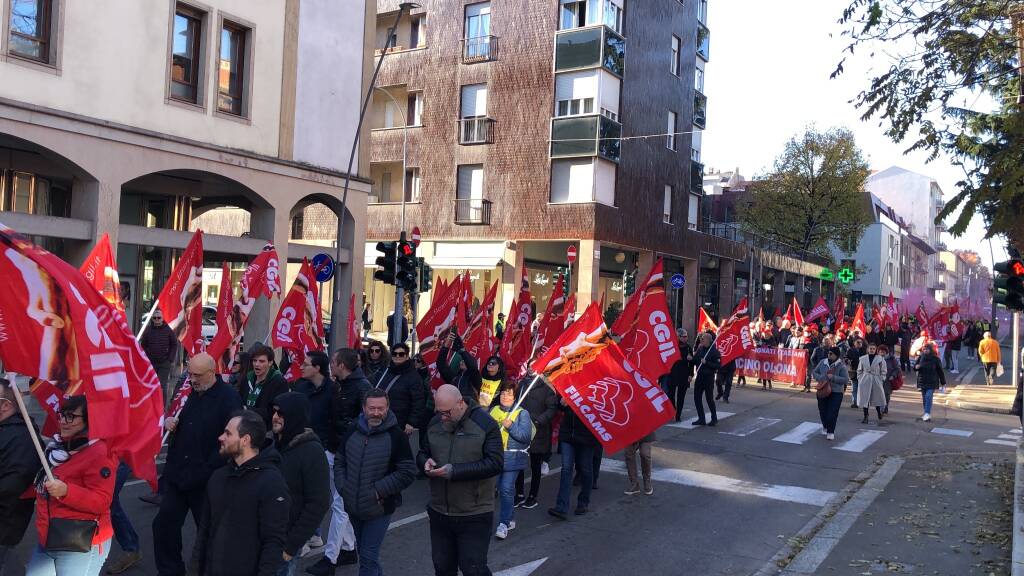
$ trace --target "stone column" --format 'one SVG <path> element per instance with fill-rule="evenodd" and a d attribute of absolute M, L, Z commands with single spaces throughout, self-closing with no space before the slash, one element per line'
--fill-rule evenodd
<path fill-rule="evenodd" d="M 599 292 L 600 266 L 600 255 L 601 245 L 599 241 L 588 239 L 582 239 L 579 244 L 577 264 L 575 272 L 577 276 L 577 311 L 581 312 L 587 308 L 591 302 L 597 301 L 600 297 Z"/>
<path fill-rule="evenodd" d="M 692 336 L 695 332 L 697 315 L 699 284 L 699 260 L 683 260 L 683 271 L 686 282 L 682 293 L 683 321 L 682 325 Z M 693 343 L 693 338 L 690 339 L 691 343 Z"/>
<path fill-rule="evenodd" d="M 638 263 L 636 280 L 638 289 L 653 267 L 655 262 L 655 253 L 652 251 L 639 251 L 637 265 Z"/>
<path fill-rule="evenodd" d="M 78 219 L 93 221 L 93 242 L 76 242 L 68 244 L 68 255 L 75 268 L 82 264 L 95 244 L 104 233 L 108 234 L 115 258 L 117 253 L 120 218 L 120 183 L 116 180 L 92 181 L 81 181 L 76 179 L 73 184 L 73 199 L 70 217 Z"/>
<path fill-rule="evenodd" d="M 736 304 L 735 299 L 735 266 L 736 262 L 730 259 L 720 258 L 719 298 L 719 321 L 728 318 Z"/>
<path fill-rule="evenodd" d="M 498 312 L 508 313 L 513 300 L 518 294 L 520 287 L 520 280 L 525 259 L 525 248 L 522 241 L 510 241 L 505 241 L 501 274 L 502 288 L 499 296 L 500 301 L 496 303 L 495 312 L 495 317 Z"/>

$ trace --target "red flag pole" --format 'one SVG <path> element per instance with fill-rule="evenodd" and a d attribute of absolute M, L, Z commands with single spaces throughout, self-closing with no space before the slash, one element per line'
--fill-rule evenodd
<path fill-rule="evenodd" d="M 17 374 L 10 372 L 6 372 L 5 377 L 15 394 L 16 402 L 23 418 L 26 423 L 31 423 L 32 421 L 29 415 L 20 389 L 16 382 Z M 30 430 L 29 435 L 49 481 L 53 482 L 55 479 L 43 450 L 37 434 Z"/>

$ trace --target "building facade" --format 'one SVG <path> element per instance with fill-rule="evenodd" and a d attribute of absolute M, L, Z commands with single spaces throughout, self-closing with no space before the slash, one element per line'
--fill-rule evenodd
<path fill-rule="evenodd" d="M 283 261 L 297 262 L 322 250 L 310 245 L 309 234 L 294 234 L 296 216 L 313 215 L 330 235 L 320 243 L 333 244 L 338 214 L 346 218 L 339 280 L 361 290 L 361 274 L 352 274 L 351 262 L 362 262 L 366 199 L 369 191 L 369 153 L 359 154 L 346 204 L 342 207 L 340 189 L 356 127 L 360 100 L 369 79 L 375 12 L 362 0 L 282 0 L 278 2 L 163 0 L 140 2 L 125 0 L 0 2 L 0 222 L 28 235 L 73 264 L 79 264 L 101 235 L 108 234 L 115 249 L 131 320 L 136 323 L 157 294 L 174 261 L 196 228 L 204 227 L 206 266 L 219 268 L 222 260 L 239 269 L 268 242 L 274 242 Z M 267 331 L 275 307 L 264 302 L 256 308 L 248 332 L 259 338 Z"/>

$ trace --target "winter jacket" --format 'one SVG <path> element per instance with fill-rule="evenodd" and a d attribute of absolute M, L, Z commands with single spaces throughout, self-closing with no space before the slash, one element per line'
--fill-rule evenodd
<path fill-rule="evenodd" d="M 15 546 L 20 542 L 32 517 L 34 502 L 33 498 L 21 498 L 27 489 L 31 486 L 36 475 L 41 468 L 41 464 L 33 445 L 30 434 L 36 434 L 35 427 L 28 427 L 20 413 L 16 412 L 0 423 L 0 515 L 5 521 L 0 523 L 0 546 Z"/>
<path fill-rule="evenodd" d="M 455 353 L 461 357 L 466 367 L 464 371 L 458 372 L 452 369 L 452 364 L 455 364 L 455 358 L 446 363 L 441 360 L 448 357 L 449 348 L 443 347 L 439 351 L 437 366 L 439 373 L 444 381 L 457 387 L 464 396 L 470 396 L 476 401 L 479 395 L 482 384 L 480 371 L 476 359 L 464 350 L 459 350 Z"/>
<path fill-rule="evenodd" d="M 714 384 L 716 375 L 721 366 L 721 355 L 716 346 L 712 344 L 709 349 L 700 346 L 694 353 L 694 363 L 697 367 L 697 372 L 695 378 L 695 385 L 702 384 L 710 386 Z"/>
<path fill-rule="evenodd" d="M 232 461 L 215 471 L 209 480 L 207 493 L 193 551 L 191 573 L 207 576 L 275 576 L 283 561 L 282 553 L 284 548 L 288 526 L 290 503 L 289 489 L 279 469 L 281 458 L 275 449 L 266 445 L 257 455 L 240 465 Z"/>
<path fill-rule="evenodd" d="M 365 377 L 369 382 L 372 388 L 378 382 L 385 371 L 387 371 L 390 365 L 390 356 L 383 344 L 378 343 L 385 351 L 381 356 L 381 360 L 374 362 L 369 360 L 366 365 L 360 368 L 364 373 Z"/>
<path fill-rule="evenodd" d="M 853 382 L 859 382 L 859 376 L 857 372 L 859 366 L 860 358 L 864 355 L 866 355 L 866 349 L 863 349 L 851 346 L 844 356 L 848 362 L 848 367 L 851 378 Z"/>
<path fill-rule="evenodd" d="M 281 460 L 280 470 L 288 487 L 291 500 L 284 551 L 296 557 L 307 540 L 311 538 L 331 506 L 330 471 L 324 449 L 316 433 L 307 427 L 308 419 L 306 415 L 310 408 L 307 397 L 300 392 L 290 392 L 278 396 L 274 403 L 285 423 L 284 429 L 273 438 Z"/>
<path fill-rule="evenodd" d="M 35 503 L 36 523 L 39 544 L 46 545 L 50 517 L 77 520 L 93 520 L 98 522 L 98 529 L 92 539 L 93 545 L 105 542 L 113 536 L 110 513 L 118 463 L 109 452 L 107 445 L 101 440 L 91 441 L 63 463 L 52 468 L 54 477 L 67 484 L 68 492 L 63 498 L 51 498 L 46 491 L 37 491 Z"/>
<path fill-rule="evenodd" d="M 467 409 L 463 416 L 450 430 L 445 427 L 439 415 L 434 415 L 425 432 L 420 433 L 420 447 L 417 457 L 418 468 L 422 469 L 428 459 L 433 459 L 438 467 L 452 464 L 450 478 L 429 477 L 430 495 L 429 507 L 438 513 L 451 516 L 468 516 L 494 512 L 494 493 L 496 478 L 503 470 L 503 451 L 501 437 L 497 424 L 474 400 L 466 398 Z"/>
<path fill-rule="evenodd" d="M 402 502 L 401 493 L 415 481 L 416 470 L 408 440 L 402 429 L 398 427 L 395 415 L 389 411 L 381 425 L 371 428 L 364 415 L 360 415 L 342 438 L 336 455 L 333 474 L 335 488 L 342 497 L 347 513 L 360 520 L 369 520 L 393 513 Z"/>
<path fill-rule="evenodd" d="M 147 327 L 140 341 L 141 346 L 146 355 L 154 365 L 171 363 L 174 359 L 177 351 L 178 340 L 172 329 L 165 323 L 160 326 L 156 326 L 151 324 Z"/>
<path fill-rule="evenodd" d="M 528 411 L 520 407 L 516 412 L 511 427 L 505 430 L 502 422 L 512 414 L 511 407 L 506 408 L 500 404 L 492 407 L 489 414 L 499 427 L 503 443 L 503 471 L 513 471 L 525 469 L 528 463 L 527 451 L 532 439 L 533 426 Z"/>
<path fill-rule="evenodd" d="M 884 356 L 876 353 L 873 357 L 868 353 L 860 357 L 857 369 L 858 375 L 858 389 L 856 401 L 857 405 L 864 408 L 885 406 L 886 402 L 883 384 L 887 373 Z"/>
<path fill-rule="evenodd" d="M 811 376 L 819 383 L 819 388 L 828 378 L 830 370 L 832 372 L 830 382 L 833 393 L 842 393 L 849 381 L 849 373 L 847 367 L 843 361 L 837 360 L 833 365 L 827 358 L 816 365 Z"/>
<path fill-rule="evenodd" d="M 534 385 L 522 402 L 522 406 L 529 414 L 536 431 L 529 447 L 529 452 L 535 454 L 550 454 L 552 450 L 552 421 L 559 411 L 558 396 L 551 388 L 541 381 Z M 530 385 L 525 378 L 520 387 Z"/>
<path fill-rule="evenodd" d="M 289 384 L 278 369 L 271 367 L 265 379 L 259 382 L 254 372 L 250 372 L 244 385 L 241 396 L 245 408 L 254 410 L 263 417 L 268 430 L 271 426 L 271 414 L 270 407 L 274 399 L 281 394 L 289 391 Z"/>
<path fill-rule="evenodd" d="M 403 430 L 407 424 L 414 424 L 422 420 L 425 407 L 424 391 L 420 377 L 415 368 L 413 361 L 408 360 L 400 364 L 392 363 L 377 382 L 373 383 L 375 387 L 385 390 L 388 396 L 390 409 L 396 416 L 398 427 Z"/>
<path fill-rule="evenodd" d="M 559 442 L 565 442 L 577 446 L 598 446 L 598 442 L 584 422 L 582 422 L 573 410 L 568 406 L 560 406 L 560 408 L 563 414 L 563 418 L 559 428 Z"/>
<path fill-rule="evenodd" d="M 310 411 L 309 418 L 309 426 L 317 436 L 325 449 L 333 452 L 337 448 L 338 434 L 336 427 L 336 411 L 338 407 L 336 399 L 337 393 L 337 384 L 333 379 L 325 378 L 319 388 L 310 380 L 303 378 L 294 383 L 292 390 L 306 396 L 309 402 Z"/>
<path fill-rule="evenodd" d="M 170 439 L 166 463 L 163 470 L 162 481 L 169 482 L 182 491 L 204 487 L 213 471 L 224 465 L 225 459 L 219 455 L 219 438 L 232 414 L 242 406 L 237 393 L 218 377 L 218 381 L 204 393 L 193 389 L 179 416 L 179 421 Z"/>
<path fill-rule="evenodd" d="M 921 354 L 913 368 L 918 372 L 918 387 L 923 390 L 934 389 L 947 385 L 944 372 L 941 361 L 937 355 L 928 353 L 930 354 Z"/>
<path fill-rule="evenodd" d="M 980 359 L 984 363 L 997 363 L 1001 362 L 1001 351 L 999 343 L 994 339 L 990 337 L 988 338 L 982 338 L 978 347 Z"/>
<path fill-rule="evenodd" d="M 356 421 L 362 412 L 362 403 L 364 395 L 372 386 L 360 367 L 356 368 L 347 378 L 336 380 L 336 393 L 334 399 L 335 404 L 333 425 L 336 436 L 336 441 L 330 449 L 337 452 L 340 443 L 340 439 Z"/>

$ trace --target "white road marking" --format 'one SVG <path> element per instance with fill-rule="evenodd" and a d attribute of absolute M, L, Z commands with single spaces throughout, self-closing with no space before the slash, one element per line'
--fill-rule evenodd
<path fill-rule="evenodd" d="M 652 473 L 653 480 L 704 489 L 748 495 L 769 499 L 816 506 L 823 506 L 837 493 L 828 491 L 789 485 L 776 485 L 743 480 L 715 474 L 686 470 L 656 468 Z M 610 472 L 626 475 L 625 463 L 620 460 L 603 459 L 601 466 L 602 472 Z"/>
<path fill-rule="evenodd" d="M 1018 434 L 1018 435 L 1022 434 L 1022 430 L 1021 428 L 1017 428 L 1010 431 L 1010 433 L 1014 434 Z"/>
<path fill-rule="evenodd" d="M 994 439 L 985 440 L 985 443 L 990 444 L 1009 446 L 1016 447 L 1020 443 L 1016 441 L 1002 440 Z"/>
<path fill-rule="evenodd" d="M 940 434 L 945 435 L 963 437 L 970 437 L 973 435 L 973 431 L 954 429 L 936 427 L 931 430 L 932 433 Z"/>
<path fill-rule="evenodd" d="M 682 422 L 674 422 L 667 425 L 667 426 L 689 430 L 700 427 L 692 424 L 694 418 L 696 420 L 696 412 L 688 409 L 684 409 L 683 414 Z M 736 414 L 735 413 L 723 411 L 717 411 L 717 417 L 719 421 L 723 420 Z M 710 414 L 706 412 L 706 418 L 710 420 Z"/>
<path fill-rule="evenodd" d="M 804 422 L 787 432 L 772 439 L 775 441 L 794 444 L 802 444 L 815 434 L 819 434 L 822 429 L 822 425 L 817 422 Z"/>
<path fill-rule="evenodd" d="M 888 433 L 884 431 L 872 430 L 861 430 L 858 434 L 854 435 L 842 444 L 834 447 L 833 449 L 851 452 L 862 452 Z"/>
<path fill-rule="evenodd" d="M 538 569 L 548 558 L 544 556 L 544 558 L 494 573 L 494 576 L 528 576 Z"/>
<path fill-rule="evenodd" d="M 1018 435 L 1005 434 L 1001 434 L 997 437 L 1000 439 L 1007 440 L 1020 440 L 1022 436 Z"/>
<path fill-rule="evenodd" d="M 388 531 L 409 524 L 428 518 L 427 512 L 422 512 L 417 514 L 406 517 L 393 522 L 388 526 Z"/>
<path fill-rule="evenodd" d="M 782 419 L 758 417 L 758 418 L 743 425 L 732 431 L 726 431 L 718 432 L 721 434 L 731 435 L 741 437 L 746 437 L 753 433 L 778 423 Z"/>

